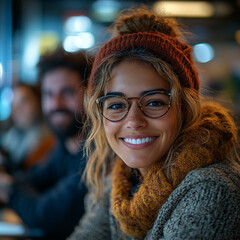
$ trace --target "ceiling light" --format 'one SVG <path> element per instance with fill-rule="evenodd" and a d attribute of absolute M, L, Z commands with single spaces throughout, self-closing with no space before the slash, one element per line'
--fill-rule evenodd
<path fill-rule="evenodd" d="M 153 8 L 156 13 L 164 13 L 169 16 L 174 17 L 198 17 L 205 18 L 213 16 L 214 12 L 214 8 L 212 4 L 208 2 L 202 1 L 159 1 L 154 4 Z"/>

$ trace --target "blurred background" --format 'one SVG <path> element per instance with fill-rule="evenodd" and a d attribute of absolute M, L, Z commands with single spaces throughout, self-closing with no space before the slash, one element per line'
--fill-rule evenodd
<path fill-rule="evenodd" d="M 163 11 L 168 16 L 177 18 L 182 24 L 186 26 L 186 30 L 192 33 L 187 38 L 194 51 L 194 59 L 198 68 L 203 91 L 207 95 L 221 99 L 228 103 L 232 102 L 232 106 L 235 112 L 240 116 L 240 0 L 204 1 L 173 1 L 147 0 L 143 1 L 131 0 L 0 0 L 0 130 L 7 127 L 11 113 L 12 87 L 17 82 L 24 82 L 36 85 L 36 65 L 41 55 L 48 51 L 54 50 L 57 46 L 62 45 L 66 51 L 73 52 L 80 49 L 84 49 L 93 53 L 108 40 L 111 36 L 108 30 L 114 20 L 122 9 L 132 7 L 136 8 L 142 3 L 157 12 Z"/>

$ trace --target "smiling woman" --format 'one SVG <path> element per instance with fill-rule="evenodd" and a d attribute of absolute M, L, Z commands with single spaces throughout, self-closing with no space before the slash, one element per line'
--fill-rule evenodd
<path fill-rule="evenodd" d="M 69 239 L 172 239 L 238 239 L 240 235 L 239 225 L 240 221 L 240 167 L 235 154 L 237 139 L 237 128 L 230 114 L 220 105 L 201 100 L 198 73 L 194 66 L 191 47 L 182 41 L 175 21 L 153 14 L 143 8 L 123 14 L 115 23 L 114 32 L 115 37 L 105 44 L 97 53 L 91 74 L 85 104 L 88 110 L 87 127 L 91 126 L 86 145 L 89 155 L 86 171 L 87 182 L 93 191 L 87 198 L 87 213 L 76 230 Z M 93 201 L 94 205 L 88 205 Z"/>
<path fill-rule="evenodd" d="M 168 109 L 169 103 L 170 105 L 168 96 L 160 92 L 156 93 L 157 89 L 163 89 L 164 92 L 168 92 L 170 88 L 168 81 L 163 79 L 149 64 L 132 59 L 130 60 L 125 60 L 113 69 L 111 76 L 111 80 L 106 84 L 105 92 L 116 92 L 131 97 L 143 97 L 140 105 L 131 100 L 132 103 L 124 118 L 120 117 L 120 121 L 116 122 L 109 121 L 109 119 L 103 119 L 103 125 L 107 140 L 113 150 L 129 167 L 139 169 L 139 170 L 143 176 L 147 168 L 155 162 L 160 161 L 173 143 L 177 134 L 179 126 L 177 119 L 176 113 L 173 108 Z M 108 118 L 115 117 L 115 112 L 120 110 L 111 110 Z M 161 108 L 165 109 L 163 113 Z"/>

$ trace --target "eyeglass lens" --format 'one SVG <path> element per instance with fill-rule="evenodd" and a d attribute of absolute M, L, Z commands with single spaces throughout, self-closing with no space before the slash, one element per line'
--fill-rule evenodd
<path fill-rule="evenodd" d="M 163 116 L 168 111 L 170 104 L 170 96 L 165 93 L 159 92 L 152 92 L 154 93 L 149 93 L 140 98 L 138 102 L 139 107 L 144 114 L 149 117 L 153 118 L 157 118 Z M 100 101 L 100 108 L 103 116 L 109 120 L 112 121 L 118 121 L 125 117 L 130 107 L 130 103 L 129 101 L 131 98 L 128 99 L 124 97 L 118 96 L 110 96 L 112 95 L 104 97 Z"/>

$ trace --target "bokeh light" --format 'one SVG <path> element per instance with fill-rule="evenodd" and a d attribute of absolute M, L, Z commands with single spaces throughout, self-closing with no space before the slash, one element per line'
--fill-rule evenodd
<path fill-rule="evenodd" d="M 2 89 L 0 93 L 0 121 L 2 121 L 6 120 L 10 117 L 11 111 L 11 104 L 13 96 L 13 92 L 11 88 L 10 87 L 6 87 Z"/>
<path fill-rule="evenodd" d="M 214 58 L 214 52 L 213 47 L 209 44 L 205 43 L 202 43 L 194 45 L 193 49 L 193 53 L 195 60 L 201 63 L 206 63 L 210 61 Z"/>
<path fill-rule="evenodd" d="M 70 16 L 66 21 L 64 25 L 64 29 L 67 34 L 79 33 L 80 32 L 85 32 L 89 31 L 92 25 L 92 22 L 90 18 L 86 16 Z"/>
<path fill-rule="evenodd" d="M 3 84 L 3 67 L 1 62 L 0 64 L 0 86 L 4 85 Z"/>
<path fill-rule="evenodd" d="M 77 35 L 71 36 L 67 36 L 64 41 L 63 46 L 65 50 L 69 52 L 73 52 L 77 51 L 81 49 L 87 49 L 93 47 L 93 46 L 95 42 L 94 36 L 90 32 L 86 32 L 84 33 L 80 33 Z"/>

